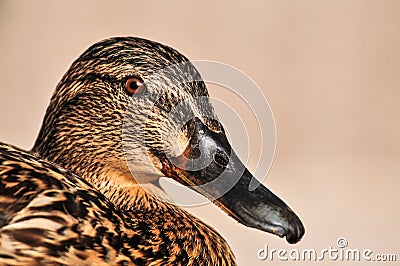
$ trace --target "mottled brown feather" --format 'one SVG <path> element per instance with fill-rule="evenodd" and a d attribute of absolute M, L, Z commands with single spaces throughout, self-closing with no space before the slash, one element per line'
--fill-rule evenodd
<path fill-rule="evenodd" d="M 174 205 L 160 202 L 157 209 L 148 208 L 147 201 L 133 209 L 122 211 L 116 207 L 101 193 L 79 177 L 46 161 L 38 159 L 24 151 L 5 144 L 0 144 L 0 211 L 3 221 L 0 230 L 0 264 L 5 265 L 174 265 L 233 265 L 234 258 L 227 244 L 218 233 L 182 209 Z"/>
<path fill-rule="evenodd" d="M 175 63 L 187 62 L 187 58 L 168 46 L 140 38 L 120 37 L 102 41 L 92 46 L 77 59 L 58 85 L 46 113 L 41 130 L 32 151 L 28 152 L 0 142 L 0 265 L 235 265 L 235 260 L 232 251 L 226 242 L 215 230 L 176 205 L 158 200 L 135 183 L 127 166 L 122 147 L 122 124 L 130 98 L 122 91 L 126 76 L 133 75 L 144 80 L 156 70 Z M 150 115 L 152 119 L 147 128 L 148 140 L 155 150 L 159 149 L 160 123 L 165 114 L 182 98 L 208 95 L 204 82 L 194 82 L 177 87 L 165 87 L 165 82 L 155 79 L 152 89 L 161 91 L 162 95 Z M 184 72 L 177 73 L 177 77 L 189 75 L 199 75 L 192 65 L 188 65 Z M 177 80 L 169 80 L 166 84 L 175 84 Z M 130 135 L 135 136 L 134 127 Z"/>

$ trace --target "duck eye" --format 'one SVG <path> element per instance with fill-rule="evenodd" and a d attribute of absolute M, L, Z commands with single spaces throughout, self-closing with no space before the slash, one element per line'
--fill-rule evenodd
<path fill-rule="evenodd" d="M 137 78 L 128 78 L 125 84 L 125 90 L 130 96 L 138 94 L 141 94 L 145 89 L 145 85 L 142 81 Z"/>

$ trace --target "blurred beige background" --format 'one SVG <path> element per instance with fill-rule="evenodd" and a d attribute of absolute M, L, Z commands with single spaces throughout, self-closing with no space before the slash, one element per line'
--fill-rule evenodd
<path fill-rule="evenodd" d="M 370 249 L 376 253 L 396 253 L 399 262 L 400 230 L 399 190 L 400 156 L 400 1 L 349 0 L 329 1 L 294 0 L 290 1 L 256 1 L 237 3 L 226 1 L 163 1 L 147 3 L 132 1 L 8 1 L 0 0 L 0 86 L 0 140 L 29 149 L 34 142 L 50 97 L 55 86 L 72 61 L 90 45 L 103 38 L 119 35 L 131 35 L 145 37 L 171 45 L 192 59 L 216 60 L 235 66 L 251 77 L 262 89 L 268 99 L 275 116 L 277 131 L 277 149 L 274 163 L 264 183 L 285 200 L 301 217 L 306 227 L 306 235 L 300 243 L 293 246 L 274 236 L 241 226 L 211 204 L 189 209 L 222 233 L 235 251 L 239 265 L 288 265 L 290 261 L 259 261 L 256 251 L 267 244 L 271 248 L 323 249 L 336 246 L 337 237 L 346 237 L 350 248 Z M 320 265 L 335 265 L 339 263 L 325 259 Z M 393 262 L 378 265 L 397 265 Z"/>

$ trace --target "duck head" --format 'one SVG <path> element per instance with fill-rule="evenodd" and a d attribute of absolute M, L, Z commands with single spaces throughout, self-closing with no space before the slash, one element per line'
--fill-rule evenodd
<path fill-rule="evenodd" d="M 263 185 L 259 183 L 256 189 L 251 190 L 249 186 L 253 177 L 240 160 L 233 150 L 209 100 L 206 86 L 195 68 L 186 57 L 170 47 L 148 40 L 130 37 L 120 37 L 105 40 L 95 44 L 86 51 L 74 62 L 57 87 L 46 113 L 41 130 L 33 148 L 32 152 L 69 170 L 86 179 L 106 195 L 109 199 L 122 208 L 129 208 L 130 199 L 138 196 L 132 188 L 137 188 L 141 184 L 152 184 L 162 176 L 169 177 L 207 197 L 228 214 L 244 225 L 262 230 L 286 238 L 289 243 L 295 243 L 300 240 L 304 233 L 304 228 L 299 218 L 286 204 Z"/>

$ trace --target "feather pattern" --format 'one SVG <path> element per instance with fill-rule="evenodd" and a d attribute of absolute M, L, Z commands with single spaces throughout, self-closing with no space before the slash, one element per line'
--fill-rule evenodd
<path fill-rule="evenodd" d="M 156 76 L 155 72 L 170 65 L 188 61 L 186 57 L 170 47 L 144 39 L 129 37 L 117 37 L 102 41 L 92 46 L 75 61 L 59 83 L 49 105 L 38 137 L 32 150 L 28 152 L 6 144 L 0 144 L 0 265 L 234 265 L 235 261 L 232 251 L 226 242 L 215 230 L 176 205 L 159 200 L 138 185 L 127 164 L 131 164 L 145 175 L 152 176 L 161 175 L 160 171 L 151 173 L 144 159 L 151 155 L 155 164 L 159 163 L 161 151 L 160 137 L 163 131 L 171 131 L 174 127 L 165 114 L 180 101 L 197 96 L 208 96 L 205 84 L 201 81 L 178 85 L 179 77 L 194 76 L 198 79 L 199 75 L 192 65 L 188 64 L 185 69 L 167 76 Z M 133 156 L 125 158 L 122 135 L 125 117 L 147 121 L 144 130 L 151 154 L 139 153 L 140 143 L 136 138 L 139 128 L 128 127 L 127 145 Z M 143 112 L 148 105 L 145 98 L 131 97 L 124 92 L 125 79 L 132 76 L 137 77 L 147 82 L 147 96 L 159 95 L 151 112 Z M 191 109 L 206 109 L 213 113 L 211 106 L 192 106 Z M 190 132 L 182 130 L 183 142 Z M 129 109 L 133 102 L 137 108 Z M 214 130 L 222 130 L 217 125 Z M 166 126 L 160 127 L 167 120 Z"/>
<path fill-rule="evenodd" d="M 122 212 L 101 193 L 84 180 L 62 168 L 9 145 L 0 144 L 0 263 L 4 265 L 233 265 L 234 258 L 227 244 L 217 232 L 176 205 L 151 201 L 151 195 L 146 195 L 142 189 L 137 189 L 136 193 L 143 193 L 136 197 L 135 208 Z"/>

